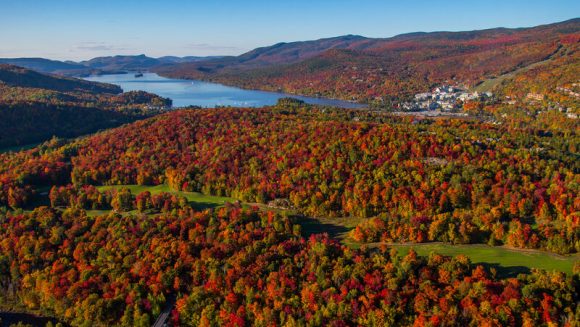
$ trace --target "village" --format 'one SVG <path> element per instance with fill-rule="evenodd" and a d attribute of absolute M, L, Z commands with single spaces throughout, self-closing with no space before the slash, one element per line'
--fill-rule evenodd
<path fill-rule="evenodd" d="M 415 94 L 414 100 L 400 104 L 403 111 L 441 111 L 452 112 L 461 110 L 463 107 L 463 103 L 467 101 L 480 100 L 486 101 L 492 99 L 494 93 L 488 92 L 481 93 L 477 92 L 469 92 L 464 88 L 453 86 L 444 85 L 434 89 L 432 92 Z"/>

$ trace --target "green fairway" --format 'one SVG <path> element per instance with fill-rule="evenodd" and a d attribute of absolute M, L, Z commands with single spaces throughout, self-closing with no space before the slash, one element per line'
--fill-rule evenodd
<path fill-rule="evenodd" d="M 85 210 L 88 217 L 92 217 L 103 216 L 107 215 L 112 212 L 110 211 L 112 210 Z"/>
<path fill-rule="evenodd" d="M 204 209 L 222 206 L 226 203 L 237 201 L 235 199 L 227 197 L 213 196 L 195 192 L 189 192 L 173 191 L 168 185 L 162 184 L 157 186 L 135 185 L 123 185 L 101 186 L 97 187 L 100 192 L 113 189 L 119 189 L 125 187 L 131 190 L 131 194 L 135 195 L 148 190 L 152 195 L 164 192 L 177 194 L 185 197 L 193 208 L 198 209 Z"/>
<path fill-rule="evenodd" d="M 456 256 L 462 254 L 468 256 L 473 264 L 480 264 L 495 268 L 501 276 L 514 276 L 520 273 L 528 272 L 533 268 L 543 269 L 549 271 L 555 270 L 571 274 L 575 263 L 580 260 L 580 254 L 563 256 L 543 251 L 520 249 L 510 249 L 503 247 L 493 247 L 482 244 L 458 245 L 438 243 L 420 243 L 416 244 L 387 244 L 397 249 L 401 255 L 406 255 L 412 247 L 420 256 L 427 256 L 432 252 L 448 256 Z M 359 248 L 365 244 L 369 249 L 379 247 L 382 243 L 370 243 L 366 244 L 355 242 L 348 237 L 348 233 L 365 219 L 359 218 L 315 218 L 295 216 L 295 222 L 301 225 L 303 236 L 307 237 L 312 234 L 321 233 L 328 233 L 330 237 L 335 238 L 345 245 L 354 248 Z"/>
<path fill-rule="evenodd" d="M 462 254 L 468 256 L 473 264 L 481 264 L 495 268 L 502 276 L 514 276 L 520 273 L 529 272 L 530 269 L 535 268 L 551 271 L 559 271 L 571 274 L 575 262 L 580 261 L 580 254 L 566 256 L 562 256 L 542 251 L 510 249 L 503 247 L 493 247 L 481 244 L 459 245 L 436 243 L 424 243 L 420 244 L 411 244 L 389 245 L 399 250 L 400 255 L 405 255 L 412 247 L 420 256 L 427 256 L 432 252 L 449 256 L 456 256 Z M 328 233 L 330 237 L 340 240 L 344 244 L 353 248 L 357 248 L 364 244 L 354 242 L 348 238 L 348 233 L 364 219 L 358 218 L 313 218 L 297 215 L 293 220 L 301 226 L 303 235 L 307 237 L 312 234 L 321 233 Z M 173 191 L 166 185 L 150 186 L 132 185 L 98 186 L 100 192 L 116 188 L 127 187 L 135 195 L 147 190 L 153 194 L 167 192 L 179 194 L 185 196 L 194 208 L 202 209 L 222 206 L 226 203 L 236 201 L 229 197 L 210 196 L 195 192 L 179 192 Z M 105 214 L 109 211 L 90 210 L 86 212 L 91 216 Z M 380 243 L 365 244 L 370 248 L 378 247 Z M 263 206 L 259 206 L 266 210 L 273 210 Z"/>
<path fill-rule="evenodd" d="M 400 254 L 405 254 L 412 248 L 420 255 L 427 256 L 432 252 L 444 255 L 455 256 L 462 254 L 467 256 L 471 259 L 472 263 L 486 265 L 494 267 L 501 273 L 505 275 L 513 275 L 521 272 L 525 272 L 532 268 L 543 269 L 549 271 L 559 271 L 571 274 L 575 262 L 580 260 L 580 255 L 562 256 L 542 251 L 530 251 L 526 250 L 510 249 L 503 247 L 493 247 L 485 245 L 475 244 L 470 245 L 434 244 L 424 243 L 426 244 L 398 245 L 391 246 L 397 248 Z"/>

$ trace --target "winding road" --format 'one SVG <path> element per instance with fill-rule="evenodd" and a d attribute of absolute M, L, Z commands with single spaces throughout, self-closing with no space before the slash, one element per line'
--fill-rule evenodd
<path fill-rule="evenodd" d="M 168 298 L 164 308 L 152 326 L 155 327 L 162 327 L 167 326 L 167 321 L 169 318 L 171 312 L 175 305 L 176 301 L 176 295 L 172 294 Z"/>

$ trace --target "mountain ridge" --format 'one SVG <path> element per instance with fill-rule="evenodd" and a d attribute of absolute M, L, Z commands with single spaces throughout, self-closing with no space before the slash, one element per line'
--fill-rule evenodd
<path fill-rule="evenodd" d="M 392 100 L 410 97 L 414 94 L 428 91 L 436 85 L 445 83 L 471 87 L 485 80 L 542 60 L 554 52 L 561 43 L 572 47 L 566 39 L 580 34 L 580 18 L 557 23 L 516 29 L 502 28 L 460 32 L 420 32 L 403 34 L 384 39 L 347 36 L 299 42 L 278 43 L 269 47 L 258 48 L 236 57 L 231 57 L 195 63 L 187 63 L 157 67 L 152 70 L 163 76 L 188 79 L 201 79 L 244 88 L 277 91 L 310 96 L 320 96 L 365 102 L 388 103 Z"/>
<path fill-rule="evenodd" d="M 182 57 L 174 56 L 166 56 L 155 58 L 141 54 L 139 55 L 119 55 L 96 57 L 91 59 L 78 62 L 68 60 L 62 61 L 36 57 L 0 58 L 0 64 L 9 64 L 33 70 L 40 73 L 61 75 L 66 76 L 84 76 L 94 74 L 126 73 L 128 71 L 133 71 L 148 70 L 156 66 L 160 66 L 170 64 L 192 62 L 221 58 L 220 56 L 210 56 L 206 57 L 200 56 L 186 56 Z"/>

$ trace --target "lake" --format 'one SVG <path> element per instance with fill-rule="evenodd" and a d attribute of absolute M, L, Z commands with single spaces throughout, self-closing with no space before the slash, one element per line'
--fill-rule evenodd
<path fill-rule="evenodd" d="M 156 94 L 173 100 L 173 107 L 182 107 L 191 105 L 205 107 L 225 106 L 240 107 L 259 107 L 276 104 L 277 100 L 284 97 L 292 97 L 305 101 L 306 103 L 347 108 L 361 108 L 365 105 L 338 100 L 322 98 L 308 97 L 272 92 L 249 90 L 196 80 L 185 80 L 165 78 L 154 73 L 144 73 L 142 77 L 135 77 L 134 73 L 118 74 L 91 76 L 83 79 L 91 81 L 115 84 L 120 86 L 125 92 L 130 91 L 140 90 Z"/>

